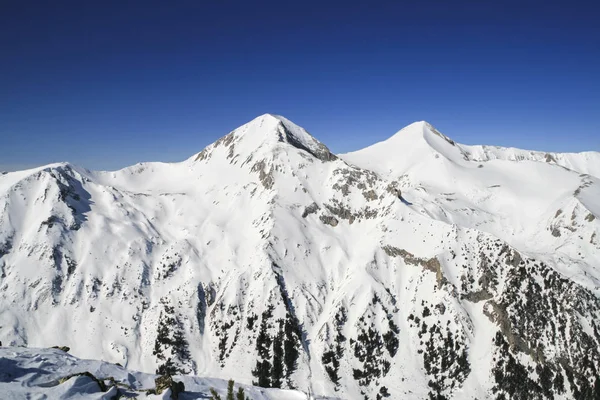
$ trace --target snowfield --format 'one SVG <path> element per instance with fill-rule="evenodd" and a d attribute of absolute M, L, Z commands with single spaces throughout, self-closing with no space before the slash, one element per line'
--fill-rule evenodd
<path fill-rule="evenodd" d="M 64 163 L 0 175 L 0 339 L 14 360 L 36 355 L 13 346 L 41 347 L 67 345 L 74 356 L 119 364 L 130 370 L 200 376 L 262 386 L 296 390 L 295 394 L 353 399 L 593 398 L 600 390 L 600 153 L 561 154 L 458 144 L 423 121 L 411 124 L 385 141 L 353 153 L 337 155 L 303 129 L 283 117 L 266 114 L 238 128 L 182 163 L 142 163 L 115 172 L 97 172 Z M 201 392 L 211 379 L 184 377 Z M 152 375 L 134 375 L 143 387 Z"/>
<path fill-rule="evenodd" d="M 147 399 L 172 399 L 172 389 L 166 389 L 159 394 L 148 393 L 148 389 L 156 390 L 155 375 L 126 370 L 121 366 L 100 361 L 78 359 L 59 349 L 21 348 L 0 348 L 0 392 L 3 400 L 40 399 L 68 399 L 111 400 L 120 395 L 126 398 L 140 397 Z M 215 389 L 224 400 L 227 393 L 227 382 L 217 379 L 202 378 L 186 376 L 175 376 L 174 381 L 183 383 L 185 390 L 177 395 L 179 400 L 210 398 L 210 388 Z M 253 400 L 307 400 L 307 395 L 297 391 L 277 389 L 267 389 L 235 384 L 235 393 L 241 386 L 247 398 Z M 102 384 L 107 387 L 101 389 Z M 92 376 L 81 375 L 86 373 Z"/>

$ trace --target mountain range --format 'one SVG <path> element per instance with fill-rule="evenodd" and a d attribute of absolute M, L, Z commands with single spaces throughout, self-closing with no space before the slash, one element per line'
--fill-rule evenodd
<path fill-rule="evenodd" d="M 457 143 L 425 122 L 414 122 L 386 140 L 356 152 L 337 155 L 302 128 L 282 116 L 265 114 L 239 127 L 181 163 L 142 163 L 117 171 L 91 171 L 65 162 L 0 175 L 0 340 L 4 345 L 38 347 L 65 345 L 79 358 L 99 359 L 148 373 L 198 375 L 266 387 L 300 390 L 310 395 L 349 399 L 488 399 L 596 399 L 600 391 L 600 153 L 550 153 L 489 146 L 468 146 Z"/>

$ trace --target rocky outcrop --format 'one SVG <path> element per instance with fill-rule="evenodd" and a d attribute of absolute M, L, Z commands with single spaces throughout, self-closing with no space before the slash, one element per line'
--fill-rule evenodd
<path fill-rule="evenodd" d="M 90 378 L 93 381 L 97 384 L 101 392 L 106 392 L 107 390 L 107 386 L 104 382 L 104 381 L 97 378 L 92 374 L 91 373 L 86 371 L 86 372 L 77 373 L 66 376 L 67 377 L 60 378 L 58 383 L 61 384 L 75 377 L 82 376 Z"/>
<path fill-rule="evenodd" d="M 388 245 L 381 247 L 387 255 L 393 257 L 399 257 L 403 259 L 405 263 L 409 265 L 420 266 L 424 269 L 435 273 L 438 284 L 444 283 L 444 279 L 439 260 L 435 257 L 428 259 L 415 257 L 413 254 L 403 249 Z"/>
<path fill-rule="evenodd" d="M 339 222 L 335 217 L 326 215 L 323 215 L 319 216 L 319 218 L 323 223 L 329 225 L 333 227 L 337 226 Z"/>
<path fill-rule="evenodd" d="M 161 375 L 155 379 L 155 386 L 154 393 L 158 395 L 162 394 L 166 390 L 171 389 L 170 398 L 174 400 L 179 400 L 179 395 L 185 391 L 185 387 L 183 382 L 175 381 L 172 376 L 168 375 Z"/>

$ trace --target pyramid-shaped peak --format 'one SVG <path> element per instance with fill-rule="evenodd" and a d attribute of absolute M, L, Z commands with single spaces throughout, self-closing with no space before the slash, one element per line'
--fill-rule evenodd
<path fill-rule="evenodd" d="M 386 141 L 415 141 L 420 143 L 424 140 L 429 143 L 432 137 L 436 136 L 443 139 L 450 144 L 455 145 L 454 141 L 439 131 L 431 124 L 426 121 L 416 121 L 404 127 Z"/>
<path fill-rule="evenodd" d="M 311 135 L 303 128 L 283 116 L 271 114 L 263 114 L 234 130 L 227 135 L 223 137 L 209 147 L 217 147 L 223 145 L 228 146 L 233 146 L 236 154 L 247 156 L 260 152 L 269 152 L 284 143 L 306 152 L 323 161 L 330 161 L 338 158 L 331 153 L 326 146 Z M 195 159 L 202 159 L 202 154 L 206 154 L 205 150 Z"/>
<path fill-rule="evenodd" d="M 238 128 L 234 132 L 241 134 L 239 135 L 256 137 L 256 139 L 275 139 L 280 142 L 294 143 L 299 142 L 308 146 L 315 143 L 321 143 L 303 128 L 282 116 L 268 113 L 259 116 Z"/>
<path fill-rule="evenodd" d="M 438 131 L 433 127 L 433 125 L 426 121 L 421 120 L 423 121 L 416 121 L 408 125 L 401 129 L 398 133 L 412 133 L 412 132 L 421 134 L 422 133 L 427 130 L 434 130 Z"/>
<path fill-rule="evenodd" d="M 426 121 L 422 120 L 420 121 L 416 121 L 404 127 L 403 130 L 405 129 L 418 128 L 423 128 L 429 126 L 431 126 L 431 124 Z"/>
<path fill-rule="evenodd" d="M 430 166 L 447 160 L 454 164 L 462 166 L 469 162 L 469 155 L 463 146 L 444 135 L 426 121 L 417 121 L 406 126 L 387 139 L 355 152 L 342 155 L 344 160 L 363 168 L 372 170 L 383 175 L 393 174 L 400 176 L 409 170 L 419 165 L 426 169 L 434 168 Z"/>

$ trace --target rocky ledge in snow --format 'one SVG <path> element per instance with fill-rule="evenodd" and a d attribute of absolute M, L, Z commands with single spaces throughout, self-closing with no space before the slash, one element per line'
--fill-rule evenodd
<path fill-rule="evenodd" d="M 188 376 L 160 376 L 127 370 L 121 366 L 100 361 L 79 359 L 60 349 L 9 347 L 0 347 L 0 391 L 2 400 L 41 399 L 71 399 L 112 400 L 122 398 L 135 398 L 175 400 L 210 399 L 212 388 L 224 399 L 227 391 L 228 382 L 223 380 Z M 246 400 L 308 400 L 307 395 L 299 391 L 260 388 L 235 384 L 235 393 L 242 387 Z"/>

